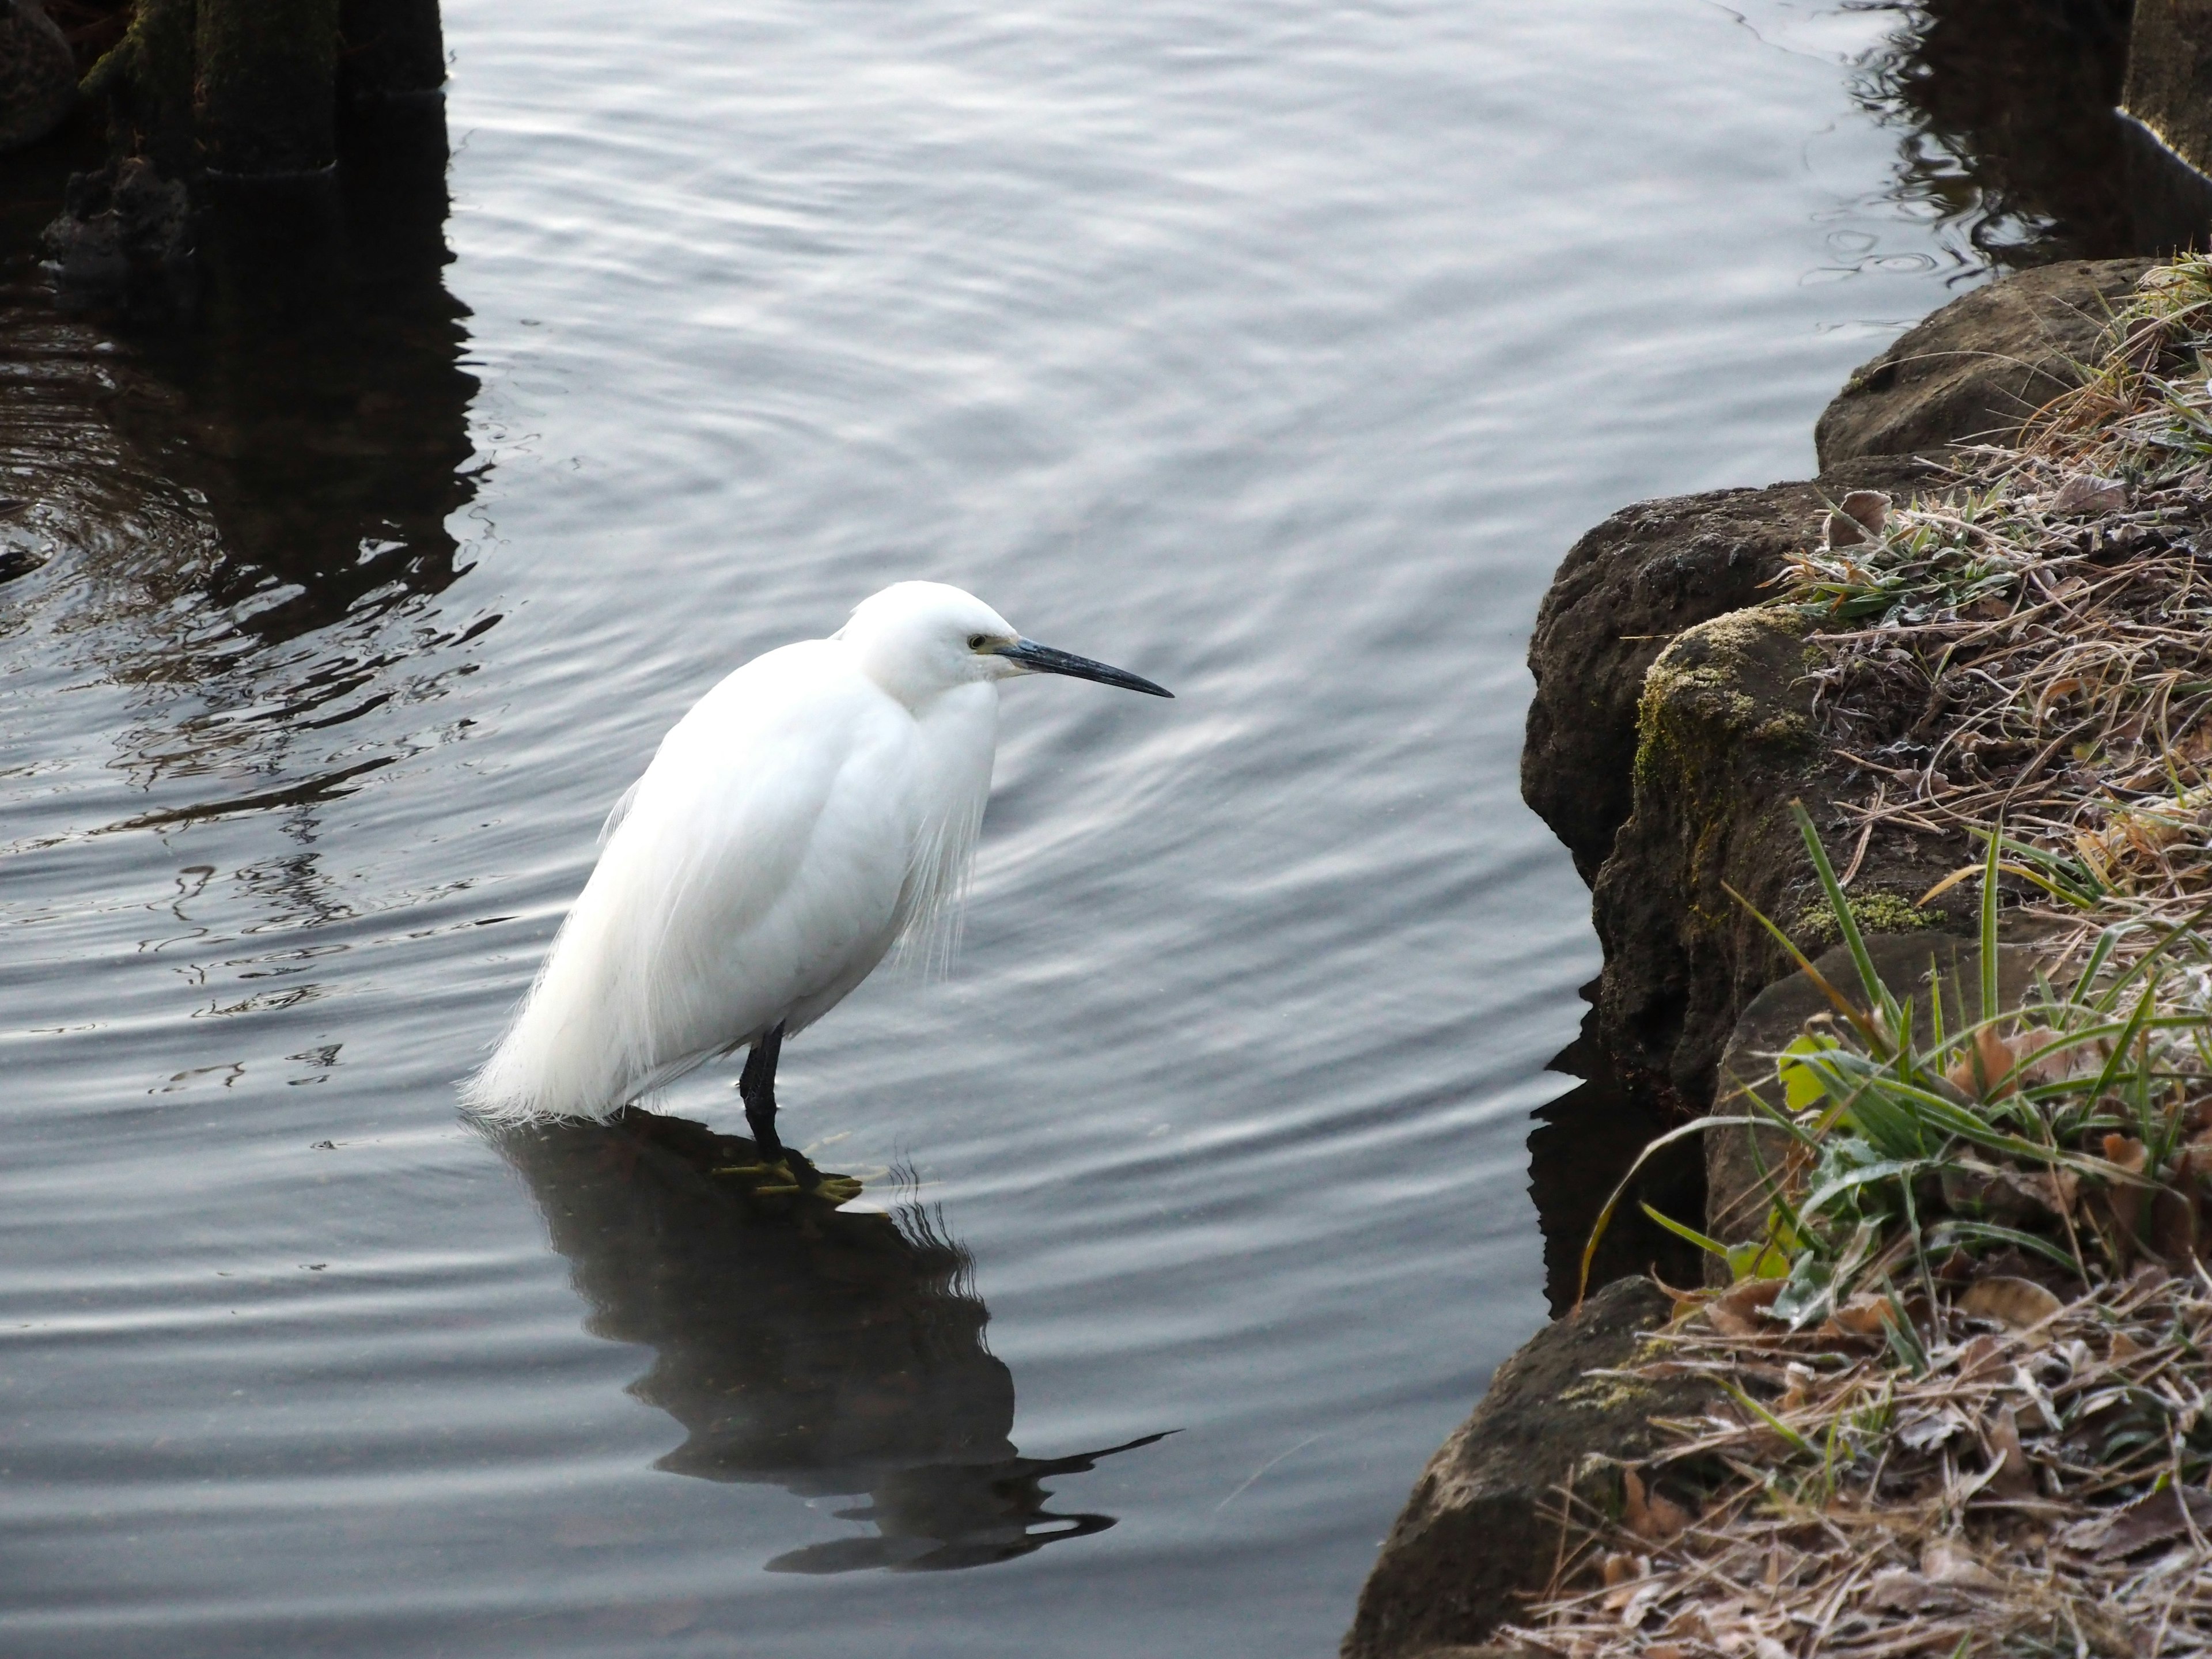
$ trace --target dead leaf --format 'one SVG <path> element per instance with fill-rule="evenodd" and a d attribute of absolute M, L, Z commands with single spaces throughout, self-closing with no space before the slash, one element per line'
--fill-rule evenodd
<path fill-rule="evenodd" d="M 1623 1469 L 1624 1519 L 1630 1530 L 1645 1541 L 1664 1545 L 1686 1528 L 1691 1518 L 1686 1510 L 1661 1493 L 1649 1489 L 1636 1469 Z"/>
<path fill-rule="evenodd" d="M 2108 1133 L 2103 1137 L 2102 1148 L 2105 1158 L 2130 1174 L 2140 1174 L 2145 1166 L 2148 1151 L 2140 1140 L 2116 1133 Z"/>
<path fill-rule="evenodd" d="M 2013 1048 L 1994 1028 L 1985 1026 L 1976 1032 L 1972 1047 L 1946 1072 L 1946 1079 L 1963 1092 L 1977 1099 L 1988 1099 L 1993 1088 L 2011 1072 L 2015 1060 Z"/>
<path fill-rule="evenodd" d="M 1963 1156 L 1945 1164 L 1940 1173 L 1940 1184 L 1946 1206 L 1965 1215 L 1979 1213 L 2001 1223 L 2014 1224 L 2057 1218 L 2062 1201 L 2070 1206 L 2072 1188 L 2058 1188 L 2042 1174 L 1985 1164 Z"/>
<path fill-rule="evenodd" d="M 1838 1330 L 1852 1335 L 1878 1338 L 1882 1333 L 1881 1312 L 1888 1304 L 1886 1297 L 1862 1291 L 1832 1310 L 1830 1320 Z"/>
<path fill-rule="evenodd" d="M 1967 1316 L 1992 1321 L 2015 1329 L 2027 1329 L 2057 1314 L 2064 1305 L 2051 1291 L 2031 1280 L 1996 1274 L 1971 1284 L 1958 1305 Z"/>
<path fill-rule="evenodd" d="M 1808 1387 L 1814 1377 L 1809 1368 L 1801 1364 L 1792 1363 L 1786 1367 L 1787 1383 L 1783 1395 L 1774 1407 L 1778 1413 L 1786 1415 L 1802 1409 L 1808 1399 Z"/>
<path fill-rule="evenodd" d="M 1939 1537 L 1929 1540 L 1923 1548 L 1920 1572 L 1932 1583 L 1964 1588 L 1996 1589 L 2001 1581 L 1957 1540 Z"/>
<path fill-rule="evenodd" d="M 1613 1583 L 1601 1603 L 1607 1612 L 1618 1612 L 1624 1608 L 1646 1587 L 1644 1582 L 1650 1575 L 1650 1558 L 1620 1553 L 1607 1558 L 1608 1563 L 1616 1562 L 1621 1564 L 1616 1568 L 1608 1565 L 1607 1571 L 1619 1571 L 1621 1576 L 1617 1584 Z"/>
<path fill-rule="evenodd" d="M 2000 1408 L 1987 1423 L 1984 1437 L 1996 1468 L 1985 1489 L 1999 1497 L 2012 1499 L 2033 1498 L 2037 1491 L 2034 1475 L 2021 1443 L 2015 1414 L 2010 1407 Z"/>
<path fill-rule="evenodd" d="M 1875 1573 L 1864 1593 L 1865 1604 L 1871 1609 L 1901 1613 L 1917 1613 L 1949 1598 L 1920 1574 L 1906 1568 L 1891 1567 Z"/>
<path fill-rule="evenodd" d="M 2081 1526 L 2069 1529 L 2063 1540 L 2075 1548 L 2090 1547 L 2100 1562 L 2120 1559 L 2157 1543 L 2187 1534 L 2192 1520 L 2200 1534 L 2212 1527 L 2212 1494 L 2196 1488 L 2168 1487 L 2130 1506 L 2101 1527 Z"/>
<path fill-rule="evenodd" d="M 1687 1638 L 1709 1643 L 1711 1639 L 1711 1632 L 1705 1608 L 1693 1605 L 1679 1613 L 1663 1626 L 1660 1632 L 1661 1638 Z M 1647 1655 L 1659 1650 L 1654 1648 L 1646 1650 Z"/>
<path fill-rule="evenodd" d="M 1827 548 L 1833 549 L 1858 545 L 1869 540 L 1866 529 L 1856 520 L 1839 511 L 1828 514 L 1824 526 L 1824 540 Z"/>
<path fill-rule="evenodd" d="M 1787 1281 L 1778 1279 L 1745 1279 L 1706 1304 L 1706 1319 L 1720 1334 L 1734 1337 L 1749 1337 L 1771 1328 L 1761 1322 L 1759 1316 L 1773 1303 Z"/>
<path fill-rule="evenodd" d="M 1907 1410 L 1897 1420 L 1896 1431 L 1899 1440 L 1911 1451 L 1926 1451 L 1966 1431 L 1969 1425 L 1964 1415 L 1953 1407 L 1944 1407 L 1934 1409 Z"/>
<path fill-rule="evenodd" d="M 1984 1333 L 1974 1336 L 1960 1349 L 1957 1366 L 1958 1375 L 1962 1381 L 1972 1381 L 1996 1375 L 2003 1369 L 2002 1344 L 1993 1335 Z"/>
<path fill-rule="evenodd" d="M 1642 1574 L 1639 1559 L 1626 1552 L 1613 1552 L 1607 1553 L 1601 1563 L 1601 1579 L 1605 1588 L 1613 1589 Z"/>
<path fill-rule="evenodd" d="M 2057 516 L 2071 516 L 2109 514 L 2124 510 L 2127 501 L 2125 485 L 2120 481 L 2083 472 L 2066 480 L 2051 502 L 2049 511 Z"/>
<path fill-rule="evenodd" d="M 2113 1333 L 2109 1347 L 2109 1358 L 2114 1363 L 2121 1363 L 2136 1357 L 2146 1350 L 2125 1329 Z"/>
<path fill-rule="evenodd" d="M 2029 1025 L 2015 1032 L 2007 1044 L 2014 1064 L 2026 1060 L 2017 1081 L 2022 1087 L 2031 1087 L 2066 1079 L 2075 1070 L 2076 1047 L 2065 1042 L 2061 1034 L 2042 1025 Z"/>
<path fill-rule="evenodd" d="M 1893 499 L 1884 492 L 1869 489 L 1852 490 L 1844 496 L 1838 504 L 1839 510 L 1869 532 L 1879 534 L 1885 527 Z"/>
<path fill-rule="evenodd" d="M 1632 1629 L 1640 1625 L 1654 1603 L 1664 1594 L 1668 1586 L 1666 1580 L 1652 1579 L 1643 1583 L 1635 1589 L 1620 1615 L 1620 1622 L 1624 1627 Z"/>

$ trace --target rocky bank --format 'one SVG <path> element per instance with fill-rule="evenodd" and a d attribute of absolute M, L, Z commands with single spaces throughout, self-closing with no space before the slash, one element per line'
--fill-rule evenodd
<path fill-rule="evenodd" d="M 1565 844 L 1590 887 L 1604 957 L 1595 1024 L 1631 1095 L 1671 1121 L 1708 1111 L 1727 1048 L 1772 1047 L 1771 1030 L 1803 1018 L 1787 958 L 1729 890 L 1782 922 L 1812 955 L 1834 944 L 1834 925 L 1811 881 L 1787 804 L 1802 799 L 1835 846 L 1838 804 L 1867 785 L 1818 735 L 1802 623 L 1789 611 L 1755 608 L 1803 547 L 1848 544 L 1864 532 L 1842 506 L 1876 512 L 1863 492 L 1941 494 L 1959 447 L 2007 435 L 2068 385 L 2150 261 L 2068 262 L 2007 278 L 1948 305 L 1856 372 L 1817 423 L 1817 478 L 1641 503 L 1613 515 L 1569 550 L 1540 608 L 1529 658 L 1536 684 L 1522 765 L 1523 795 Z M 1551 1571 L 1559 1532 L 1539 1517 L 1563 1482 L 1618 1508 L 1620 1468 L 1647 1450 L 1652 1416 L 1680 1413 L 1667 1387 L 1587 1375 L 1631 1364 L 1640 1332 L 1664 1320 L 1665 1298 L 1640 1279 L 1611 1285 L 1532 1340 L 1498 1375 L 1476 1412 L 1431 1459 L 1382 1548 L 1341 1650 L 1346 1659 L 1470 1655 Z M 1865 836 L 1846 871 L 1852 915 L 1871 936 L 1908 933 L 1917 962 L 1942 933 L 1970 934 L 1974 896 L 1962 888 L 1917 902 L 1972 850 L 1934 837 Z M 1742 1181 L 1714 1136 L 1708 1205 L 1723 1209 Z M 1917 719 L 1933 726 L 1946 711 L 1933 697 Z"/>

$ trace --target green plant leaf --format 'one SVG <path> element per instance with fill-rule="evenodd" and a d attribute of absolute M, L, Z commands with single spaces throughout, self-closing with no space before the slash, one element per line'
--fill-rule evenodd
<path fill-rule="evenodd" d="M 1648 1202 L 1639 1200 L 1639 1207 L 1649 1218 L 1667 1231 L 1724 1261 L 1728 1261 L 1730 1254 L 1729 1247 L 1664 1214 Z"/>
<path fill-rule="evenodd" d="M 1777 1076 L 1783 1089 L 1787 1109 L 1800 1114 L 1810 1109 L 1826 1096 L 1826 1087 L 1819 1074 L 1794 1057 L 1820 1054 L 1839 1046 L 1834 1038 L 1816 1033 L 1806 1033 L 1790 1042 L 1777 1059 Z"/>

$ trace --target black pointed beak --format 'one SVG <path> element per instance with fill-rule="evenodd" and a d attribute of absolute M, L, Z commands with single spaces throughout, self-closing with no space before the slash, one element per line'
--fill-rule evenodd
<path fill-rule="evenodd" d="M 1146 678 L 1099 662 L 1042 645 L 1024 638 L 999 649 L 995 653 L 1020 664 L 1035 672 L 1076 678 L 1170 699 L 1174 694 Z"/>

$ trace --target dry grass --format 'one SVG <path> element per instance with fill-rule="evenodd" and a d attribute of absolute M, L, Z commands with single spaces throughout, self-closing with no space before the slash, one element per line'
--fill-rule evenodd
<path fill-rule="evenodd" d="M 1790 1334 L 1757 1318 L 1753 1283 L 1718 1298 L 1689 1297 L 1642 1372 L 1711 1377 L 1724 1398 L 1706 1417 L 1665 1424 L 1674 1443 L 1659 1465 L 1628 1474 L 1621 1513 L 1603 1516 L 1582 1505 L 1568 1518 L 1560 1570 L 1528 1620 L 1498 1639 L 1578 1659 L 1721 1656 L 1970 1654 L 2160 1656 L 2212 1653 L 2212 1575 L 2206 1572 L 2212 1496 L 2203 1488 L 2212 1440 L 2203 1352 L 2212 1338 L 2212 1279 L 2148 1269 L 2067 1304 L 2021 1280 L 1993 1281 L 1913 1310 L 1923 1364 L 1903 1366 L 1849 1310 L 1818 1330 Z"/>
<path fill-rule="evenodd" d="M 2077 388 L 2041 412 L 2016 449 L 1983 448 L 1968 456 L 1948 496 L 1869 511 L 1870 527 L 1837 515 L 1839 532 L 1796 559 L 1785 599 L 1830 626 L 1814 636 L 1816 702 L 1832 744 L 1862 771 L 1867 787 L 1842 828 L 1862 844 L 1875 836 L 1984 834 L 2001 820 L 2015 841 L 2014 876 L 2076 946 L 2113 921 L 2179 924 L 2212 893 L 2212 564 L 2197 545 L 2212 526 L 2212 262 L 2195 258 L 2159 270 L 2112 324 L 2108 353 Z"/>

